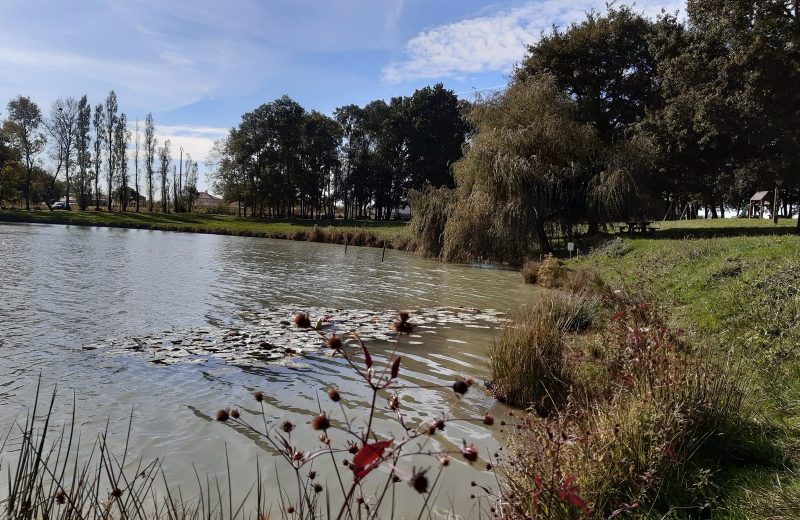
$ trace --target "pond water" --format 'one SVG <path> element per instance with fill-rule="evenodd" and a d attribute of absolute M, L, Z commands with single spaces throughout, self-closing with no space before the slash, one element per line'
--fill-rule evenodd
<path fill-rule="evenodd" d="M 324 393 L 333 384 L 341 390 L 346 410 L 354 422 L 364 421 L 366 390 L 343 360 L 329 355 L 313 332 L 302 336 L 285 326 L 293 312 L 310 309 L 312 320 L 330 315 L 333 331 L 364 327 L 368 345 L 379 364 L 395 346 L 385 320 L 397 309 L 410 309 L 425 325 L 398 343 L 403 384 L 450 384 L 459 376 L 471 376 L 480 382 L 488 377 L 487 349 L 496 330 L 498 314 L 512 311 L 535 296 L 517 272 L 444 264 L 389 250 L 383 263 L 380 250 L 320 244 L 240 237 L 68 226 L 0 224 L 0 416 L 7 431 L 14 418 L 23 419 L 35 393 L 38 376 L 47 392 L 57 385 L 56 420 L 67 420 L 75 392 L 77 425 L 87 439 L 109 426 L 112 442 L 121 447 L 132 414 L 131 452 L 146 459 L 163 458 L 167 479 L 191 490 L 195 468 L 200 475 L 223 475 L 229 459 L 236 498 L 241 499 L 255 479 L 255 459 L 263 463 L 262 488 L 269 492 L 286 474 L 272 462 L 274 454 L 264 442 L 235 425 L 213 421 L 216 409 L 239 405 L 246 419 L 262 424 L 251 392 L 262 390 L 269 425 L 288 419 L 298 424 L 292 440 L 308 451 L 320 445 L 308 422 L 321 406 L 335 418 L 338 412 Z M 402 407 L 412 425 L 443 415 L 479 418 L 488 410 L 502 417 L 506 411 L 478 383 L 459 401 L 450 389 L 416 389 L 402 392 Z M 300 352 L 273 363 L 210 355 L 189 355 L 181 342 L 193 337 L 212 344 L 222 343 L 230 330 L 250 330 L 252 334 L 287 338 Z M 471 480 L 492 483 L 492 474 L 455 460 L 443 477 L 437 504 L 468 512 Z M 494 451 L 502 436 L 499 424 L 489 428 L 479 422 L 455 422 L 436 437 L 435 446 L 455 450 L 464 440 L 475 443 L 482 455 Z M 388 437 L 400 434 L 390 412 L 379 412 L 375 429 Z M 170 344 L 187 359 L 171 363 Z M 134 340 L 142 348 L 128 350 Z M 341 313 L 350 321 L 336 322 Z"/>

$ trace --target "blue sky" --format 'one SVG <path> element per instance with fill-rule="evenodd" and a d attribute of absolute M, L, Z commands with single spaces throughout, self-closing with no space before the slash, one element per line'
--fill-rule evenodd
<path fill-rule="evenodd" d="M 176 151 L 180 145 L 202 161 L 212 141 L 238 122 L 242 113 L 287 93 L 307 108 L 329 113 L 338 106 L 411 93 L 414 89 L 440 81 L 463 97 L 471 97 L 476 90 L 501 86 L 514 63 L 523 56 L 525 45 L 536 40 L 541 31 L 581 19 L 588 9 L 604 10 L 605 0 L 521 0 L 490 2 L 475 0 L 86 0 L 3 0 L 0 4 L 0 90 L 1 114 L 8 99 L 20 93 L 31 96 L 46 111 L 56 97 L 88 95 L 93 104 L 101 102 L 110 89 L 116 90 L 122 108 L 131 122 L 152 112 L 162 138 L 170 137 Z M 673 12 L 683 4 L 677 0 L 638 0 L 637 9 L 652 15 L 664 8 Z"/>

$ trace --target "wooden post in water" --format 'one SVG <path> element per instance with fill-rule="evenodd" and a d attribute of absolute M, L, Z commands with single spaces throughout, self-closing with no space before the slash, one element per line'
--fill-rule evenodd
<path fill-rule="evenodd" d="M 345 255 L 347 254 L 347 250 L 349 239 L 349 238 L 346 234 L 345 237 Z"/>
<path fill-rule="evenodd" d="M 383 262 L 385 257 L 386 249 L 386 242 L 384 239 L 382 255 L 381 261 Z"/>

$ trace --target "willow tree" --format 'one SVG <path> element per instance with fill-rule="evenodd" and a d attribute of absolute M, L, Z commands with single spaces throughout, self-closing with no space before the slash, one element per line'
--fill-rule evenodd
<path fill-rule="evenodd" d="M 454 165 L 457 201 L 445 228 L 443 255 L 446 260 L 487 259 L 499 261 L 519 262 L 535 248 L 545 251 L 551 250 L 550 238 L 552 230 L 573 224 L 579 216 L 579 210 L 573 203 L 587 197 L 577 182 L 591 166 L 599 148 L 598 132 L 589 124 L 577 122 L 575 103 L 560 90 L 552 76 L 541 75 L 511 83 L 507 91 L 476 102 L 469 116 L 477 130 L 464 158 Z"/>

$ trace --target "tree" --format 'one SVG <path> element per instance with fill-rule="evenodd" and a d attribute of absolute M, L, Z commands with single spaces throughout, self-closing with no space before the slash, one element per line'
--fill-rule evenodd
<path fill-rule="evenodd" d="M 149 212 L 153 213 L 154 205 L 154 185 L 153 181 L 154 169 L 154 161 L 156 153 L 157 142 L 155 136 L 155 130 L 153 122 L 152 114 L 148 113 L 145 121 L 144 144 L 145 155 L 144 159 L 148 190 L 148 196 Z"/>
<path fill-rule="evenodd" d="M 140 209 L 140 200 L 139 167 L 139 154 L 141 137 L 139 129 L 139 121 L 137 118 L 135 125 L 134 136 L 134 180 L 136 196 L 136 213 L 139 213 Z"/>
<path fill-rule="evenodd" d="M 28 97 L 18 96 L 8 103 L 8 115 L 6 123 L 7 131 L 11 138 L 13 145 L 19 150 L 25 165 L 25 181 L 23 185 L 23 192 L 25 199 L 26 209 L 30 210 L 31 193 L 34 171 L 38 155 L 43 150 L 46 143 L 46 137 L 42 131 L 43 119 L 39 106 Z"/>
<path fill-rule="evenodd" d="M 12 139 L 10 135 L 8 126 L 4 125 L 0 127 L 0 204 L 6 200 L 13 200 L 18 198 L 24 177 L 24 172 L 22 166 L 19 161 L 20 157 L 19 150 L 12 146 Z"/>
<path fill-rule="evenodd" d="M 480 101 L 473 106 L 470 116 L 477 130 L 463 159 L 455 163 L 456 195 L 453 212 L 446 224 L 442 255 L 449 260 L 485 259 L 518 263 L 537 249 L 546 252 L 550 251 L 550 233 L 556 229 L 565 229 L 575 223 L 576 217 L 572 209 L 574 200 L 591 196 L 590 192 L 582 189 L 580 181 L 586 169 L 591 167 L 599 148 L 599 137 L 592 125 L 577 120 L 577 104 L 560 89 L 554 77 L 545 75 L 513 81 L 505 92 Z M 414 219 L 426 216 L 415 214 Z"/>
<path fill-rule="evenodd" d="M 103 145 L 105 141 L 105 112 L 102 104 L 96 105 L 93 120 L 93 125 L 95 133 L 94 144 L 94 177 L 95 209 L 96 211 L 100 209 L 100 202 L 99 180 L 102 163 L 102 155 Z M 109 197 L 112 197 L 109 192 Z"/>
<path fill-rule="evenodd" d="M 126 213 L 130 198 L 129 189 L 129 183 L 127 150 L 130 139 L 130 133 L 127 128 L 127 116 L 123 112 L 117 119 L 114 131 L 114 150 L 115 148 L 114 158 L 119 172 L 120 192 L 122 196 L 120 200 L 121 210 Z"/>
<path fill-rule="evenodd" d="M 301 212 L 304 216 L 313 216 L 315 208 L 319 217 L 323 209 L 329 215 L 333 215 L 333 192 L 332 185 L 334 173 L 339 166 L 338 152 L 342 134 L 341 127 L 331 118 L 316 111 L 307 114 L 304 127 L 303 146 L 301 152 L 301 160 L 303 171 L 298 189 L 300 198 Z"/>
<path fill-rule="evenodd" d="M 469 128 L 460 103 L 453 91 L 445 89 L 441 83 L 434 86 L 416 90 L 407 102 L 409 134 L 408 143 L 409 171 L 411 176 L 409 180 L 411 188 L 420 188 L 427 183 L 436 186 L 454 186 L 451 165 L 462 157 L 462 148 Z"/>
<path fill-rule="evenodd" d="M 600 181 L 607 165 L 616 161 L 615 154 L 626 154 L 632 144 L 627 142 L 632 137 L 634 128 L 648 112 L 657 109 L 661 103 L 656 58 L 651 50 L 650 41 L 656 30 L 652 21 L 628 7 L 615 8 L 611 6 L 604 16 L 591 11 L 583 21 L 571 25 L 564 31 L 555 29 L 528 48 L 528 53 L 514 73 L 515 78 L 522 80 L 547 74 L 553 78 L 558 89 L 574 102 L 576 119 L 595 127 L 604 157 L 599 157 L 594 167 L 584 170 L 582 179 L 575 179 L 586 190 Z M 585 199 L 582 218 L 587 221 L 591 235 L 598 232 L 603 209 L 596 206 L 592 199 Z M 647 179 L 640 179 L 643 185 Z"/>
<path fill-rule="evenodd" d="M 208 177 L 212 184 L 212 189 L 223 196 L 224 200 L 229 203 L 237 202 L 237 214 L 246 216 L 251 197 L 247 173 L 241 159 L 242 155 L 238 150 L 239 142 L 237 129 L 231 129 L 228 135 L 224 138 L 216 140 L 208 155 L 206 164 L 209 169 Z"/>
<path fill-rule="evenodd" d="M 113 187 L 117 166 L 117 153 L 115 143 L 115 133 L 119 118 L 117 114 L 118 108 L 117 98 L 115 92 L 111 90 L 105 101 L 105 134 L 107 153 L 107 166 L 106 170 L 107 174 L 108 198 L 108 211 L 112 211 L 113 196 L 112 198 Z"/>
<path fill-rule="evenodd" d="M 78 171 L 78 202 L 80 210 L 86 210 L 90 202 L 91 186 L 89 174 L 91 166 L 91 154 L 90 150 L 91 138 L 90 134 L 91 128 L 91 107 L 85 95 L 83 95 L 78 104 L 78 110 L 76 130 L 76 152 Z"/>
<path fill-rule="evenodd" d="M 78 101 L 71 97 L 65 99 L 59 98 L 52 105 L 50 118 L 47 123 L 47 127 L 52 137 L 55 145 L 56 169 L 50 182 L 54 185 L 63 167 L 65 174 L 66 209 L 70 209 L 70 168 L 77 151 L 76 145 L 78 129 L 79 105 Z M 46 199 L 45 201 L 50 207 L 50 201 Z"/>
<path fill-rule="evenodd" d="M 159 171 L 161 176 L 161 198 L 162 212 L 167 214 L 169 209 L 169 192 L 168 177 L 171 161 L 170 140 L 166 139 L 162 147 L 160 147 L 158 152 L 160 161 Z"/>
<path fill-rule="evenodd" d="M 198 180 L 198 164 L 192 160 L 190 155 L 187 154 L 185 165 L 185 170 L 186 174 L 185 179 L 185 183 L 183 187 L 183 194 L 182 196 L 185 201 L 185 210 L 190 213 L 193 211 L 193 207 L 194 201 L 198 194 L 197 186 Z"/>

